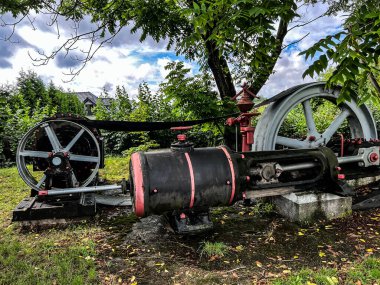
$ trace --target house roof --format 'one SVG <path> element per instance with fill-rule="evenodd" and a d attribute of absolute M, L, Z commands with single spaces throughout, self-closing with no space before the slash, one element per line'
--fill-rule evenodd
<path fill-rule="evenodd" d="M 94 93 L 88 92 L 74 92 L 71 94 L 75 94 L 81 102 L 87 105 L 92 104 L 92 105 L 96 105 L 97 100 L 100 99 L 101 99 L 103 103 L 105 106 L 109 106 L 111 104 L 112 98 L 100 98 L 93 94 Z"/>

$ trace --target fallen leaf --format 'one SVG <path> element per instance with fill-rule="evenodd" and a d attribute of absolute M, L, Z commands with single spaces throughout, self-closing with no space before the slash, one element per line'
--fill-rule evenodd
<path fill-rule="evenodd" d="M 263 266 L 261 262 L 260 261 L 256 261 L 256 266 L 261 268 Z"/>
<path fill-rule="evenodd" d="M 241 245 L 239 245 L 234 248 L 238 251 L 241 251 L 245 248 Z"/>
<path fill-rule="evenodd" d="M 154 264 L 157 266 L 163 266 L 166 264 L 163 262 L 159 262 Z"/>
<path fill-rule="evenodd" d="M 320 257 L 325 257 L 326 255 L 324 252 L 320 251 L 319 254 Z"/>

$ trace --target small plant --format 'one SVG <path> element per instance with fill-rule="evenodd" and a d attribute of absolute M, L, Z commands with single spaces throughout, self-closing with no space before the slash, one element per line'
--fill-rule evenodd
<path fill-rule="evenodd" d="M 252 208 L 252 209 L 250 213 L 252 215 L 264 215 L 269 214 L 274 211 L 274 204 L 262 201 L 258 201 Z"/>
<path fill-rule="evenodd" d="M 208 257 L 216 256 L 218 257 L 222 257 L 228 254 L 229 248 L 227 245 L 222 242 L 212 242 L 206 241 L 202 243 L 201 248 L 200 255 L 201 257 L 204 255 Z"/>

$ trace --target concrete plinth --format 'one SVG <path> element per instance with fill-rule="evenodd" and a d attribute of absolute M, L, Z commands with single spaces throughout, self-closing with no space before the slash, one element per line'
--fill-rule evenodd
<path fill-rule="evenodd" d="M 273 197 L 273 201 L 276 206 L 279 213 L 293 222 L 309 223 L 321 218 L 332 219 L 344 216 L 351 212 L 352 206 L 352 197 L 343 197 L 328 193 L 292 193 L 284 195 Z"/>

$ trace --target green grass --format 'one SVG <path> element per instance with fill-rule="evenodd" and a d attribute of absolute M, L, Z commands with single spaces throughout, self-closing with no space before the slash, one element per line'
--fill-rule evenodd
<path fill-rule="evenodd" d="M 379 284 L 380 280 L 380 258 L 369 257 L 360 263 L 354 264 L 345 272 L 340 272 L 335 269 L 326 269 L 324 268 L 317 271 L 314 271 L 310 269 L 305 269 L 295 273 L 286 278 L 281 278 L 274 281 L 272 285 L 281 285 L 285 284 L 290 285 L 298 285 L 311 284 L 324 285 L 347 284 L 363 284 L 361 285 Z"/>
<path fill-rule="evenodd" d="M 129 173 L 129 159 L 124 157 L 107 157 L 106 156 L 105 161 L 106 168 L 100 170 L 100 176 L 108 182 L 113 183 L 120 182 L 122 178 L 128 179 Z"/>
<path fill-rule="evenodd" d="M 47 230 L 40 233 L 21 233 L 18 224 L 11 224 L 11 214 L 16 205 L 25 197 L 29 195 L 29 191 L 27 187 L 19 177 L 16 168 L 0 169 L 0 266 L 0 284 L 96 284 L 98 279 L 96 271 L 95 261 L 96 251 L 95 244 L 91 237 L 95 234 L 98 229 L 96 227 L 84 225 L 74 226 L 64 230 Z"/>
<path fill-rule="evenodd" d="M 375 282 L 379 283 L 380 281 L 380 259 L 378 258 L 368 258 L 361 263 L 356 265 L 352 268 L 350 270 L 347 275 L 347 278 L 349 282 L 356 283 L 359 281 L 364 285 L 365 284 L 374 284 Z"/>

